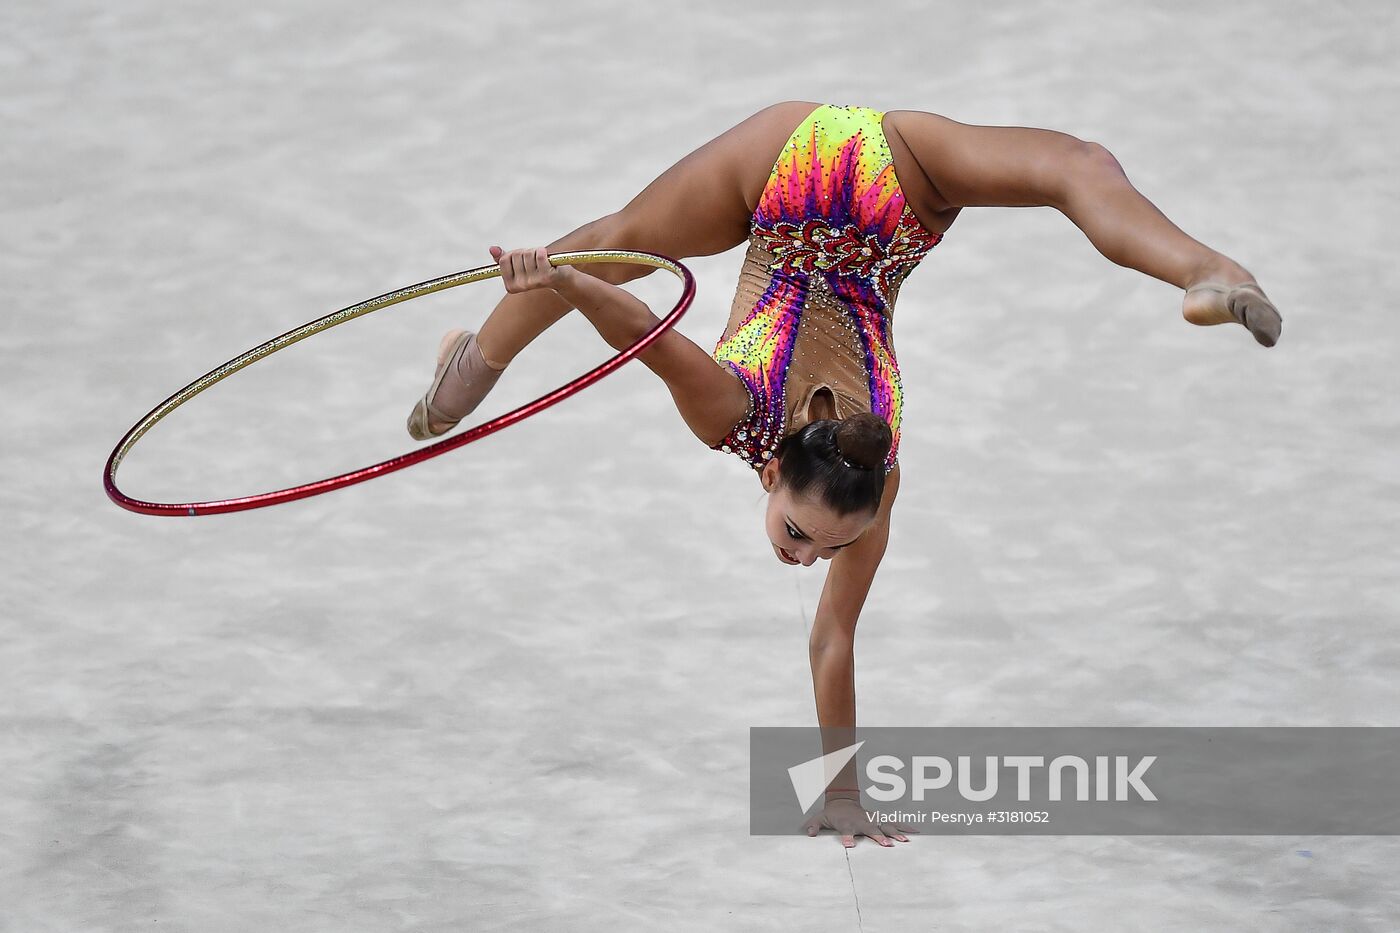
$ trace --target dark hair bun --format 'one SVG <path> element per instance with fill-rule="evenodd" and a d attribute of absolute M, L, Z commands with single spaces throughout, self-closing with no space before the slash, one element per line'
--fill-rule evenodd
<path fill-rule="evenodd" d="M 835 434 L 836 445 L 842 457 L 858 468 L 869 469 L 882 468 L 892 446 L 893 436 L 891 428 L 883 418 L 871 412 L 859 412 L 838 422 Z"/>

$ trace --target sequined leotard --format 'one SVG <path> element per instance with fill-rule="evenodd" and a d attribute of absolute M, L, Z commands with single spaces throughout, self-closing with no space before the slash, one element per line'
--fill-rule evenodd
<path fill-rule="evenodd" d="M 864 107 L 821 105 L 796 128 L 775 163 L 750 224 L 749 243 L 726 330 L 711 356 L 734 372 L 748 388 L 751 401 L 746 415 L 714 449 L 734 453 L 760 470 L 785 435 L 806 425 L 811 397 L 822 388 L 830 389 L 839 418 L 870 410 L 890 423 L 894 441 L 884 466 L 887 474 L 897 462 L 903 392 L 892 342 L 891 316 L 900 284 L 943 235 L 927 231 L 905 202 L 882 125 L 883 112 Z"/>

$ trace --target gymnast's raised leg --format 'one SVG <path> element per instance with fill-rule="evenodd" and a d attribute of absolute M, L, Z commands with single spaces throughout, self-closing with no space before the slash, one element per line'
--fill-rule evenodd
<path fill-rule="evenodd" d="M 784 141 L 813 105 L 797 100 L 768 106 L 686 156 L 651 183 L 620 211 L 597 219 L 548 244 L 548 253 L 609 248 L 653 251 L 676 259 L 717 254 L 741 244 L 747 237 L 754 204 Z M 536 337 L 573 308 L 550 289 L 539 289 L 507 295 L 500 300 L 469 347 L 462 339 L 467 332 L 455 331 L 445 336 L 439 348 L 439 377 L 410 420 L 410 432 L 420 440 L 445 432 L 474 409 L 495 382 L 495 377 Z M 649 274 L 654 268 L 635 265 L 598 263 L 578 266 L 579 270 L 615 285 Z M 429 400 L 440 417 L 420 410 Z M 450 353 L 454 357 L 446 371 L 441 367 Z"/>
<path fill-rule="evenodd" d="M 953 210 L 969 206 L 1053 206 L 1071 220 L 1107 259 L 1185 289 L 1183 316 L 1194 325 L 1242 323 L 1262 346 L 1274 346 L 1281 333 L 1281 317 L 1246 267 L 1184 233 L 1130 183 L 1122 166 L 1105 146 L 1056 131 L 1029 127 L 968 125 L 936 114 L 919 111 L 894 111 L 901 140 L 906 143 L 944 204 Z"/>

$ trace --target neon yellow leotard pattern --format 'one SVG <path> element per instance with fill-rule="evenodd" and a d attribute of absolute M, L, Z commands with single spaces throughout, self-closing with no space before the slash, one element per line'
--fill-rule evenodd
<path fill-rule="evenodd" d="M 711 356 L 734 371 L 748 388 L 751 403 L 745 416 L 714 449 L 734 453 L 760 470 L 785 434 L 805 424 L 808 401 L 819 388 L 832 392 L 838 417 L 871 410 L 889 422 L 895 440 L 884 465 L 887 473 L 897 462 L 903 394 L 891 339 L 891 316 L 899 285 L 943 236 L 926 230 L 905 201 L 882 126 L 883 112 L 864 107 L 821 105 L 796 128 L 775 163 L 750 223 L 749 246 L 727 328 Z"/>

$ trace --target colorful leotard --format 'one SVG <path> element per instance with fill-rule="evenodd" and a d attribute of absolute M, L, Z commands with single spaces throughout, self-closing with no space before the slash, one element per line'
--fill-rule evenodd
<path fill-rule="evenodd" d="M 839 419 L 863 410 L 877 413 L 890 424 L 894 441 L 884 464 L 887 474 L 897 462 L 903 392 L 892 342 L 891 317 L 899 286 L 918 263 L 943 237 L 926 229 L 905 202 L 882 125 L 883 112 L 864 107 L 821 105 L 799 124 L 777 159 L 750 223 L 749 243 L 726 330 L 711 356 L 731 369 L 747 386 L 751 401 L 746 415 L 714 449 L 737 454 L 755 469 L 762 469 L 784 436 L 806 425 L 811 397 L 822 388 L 830 390 Z"/>

